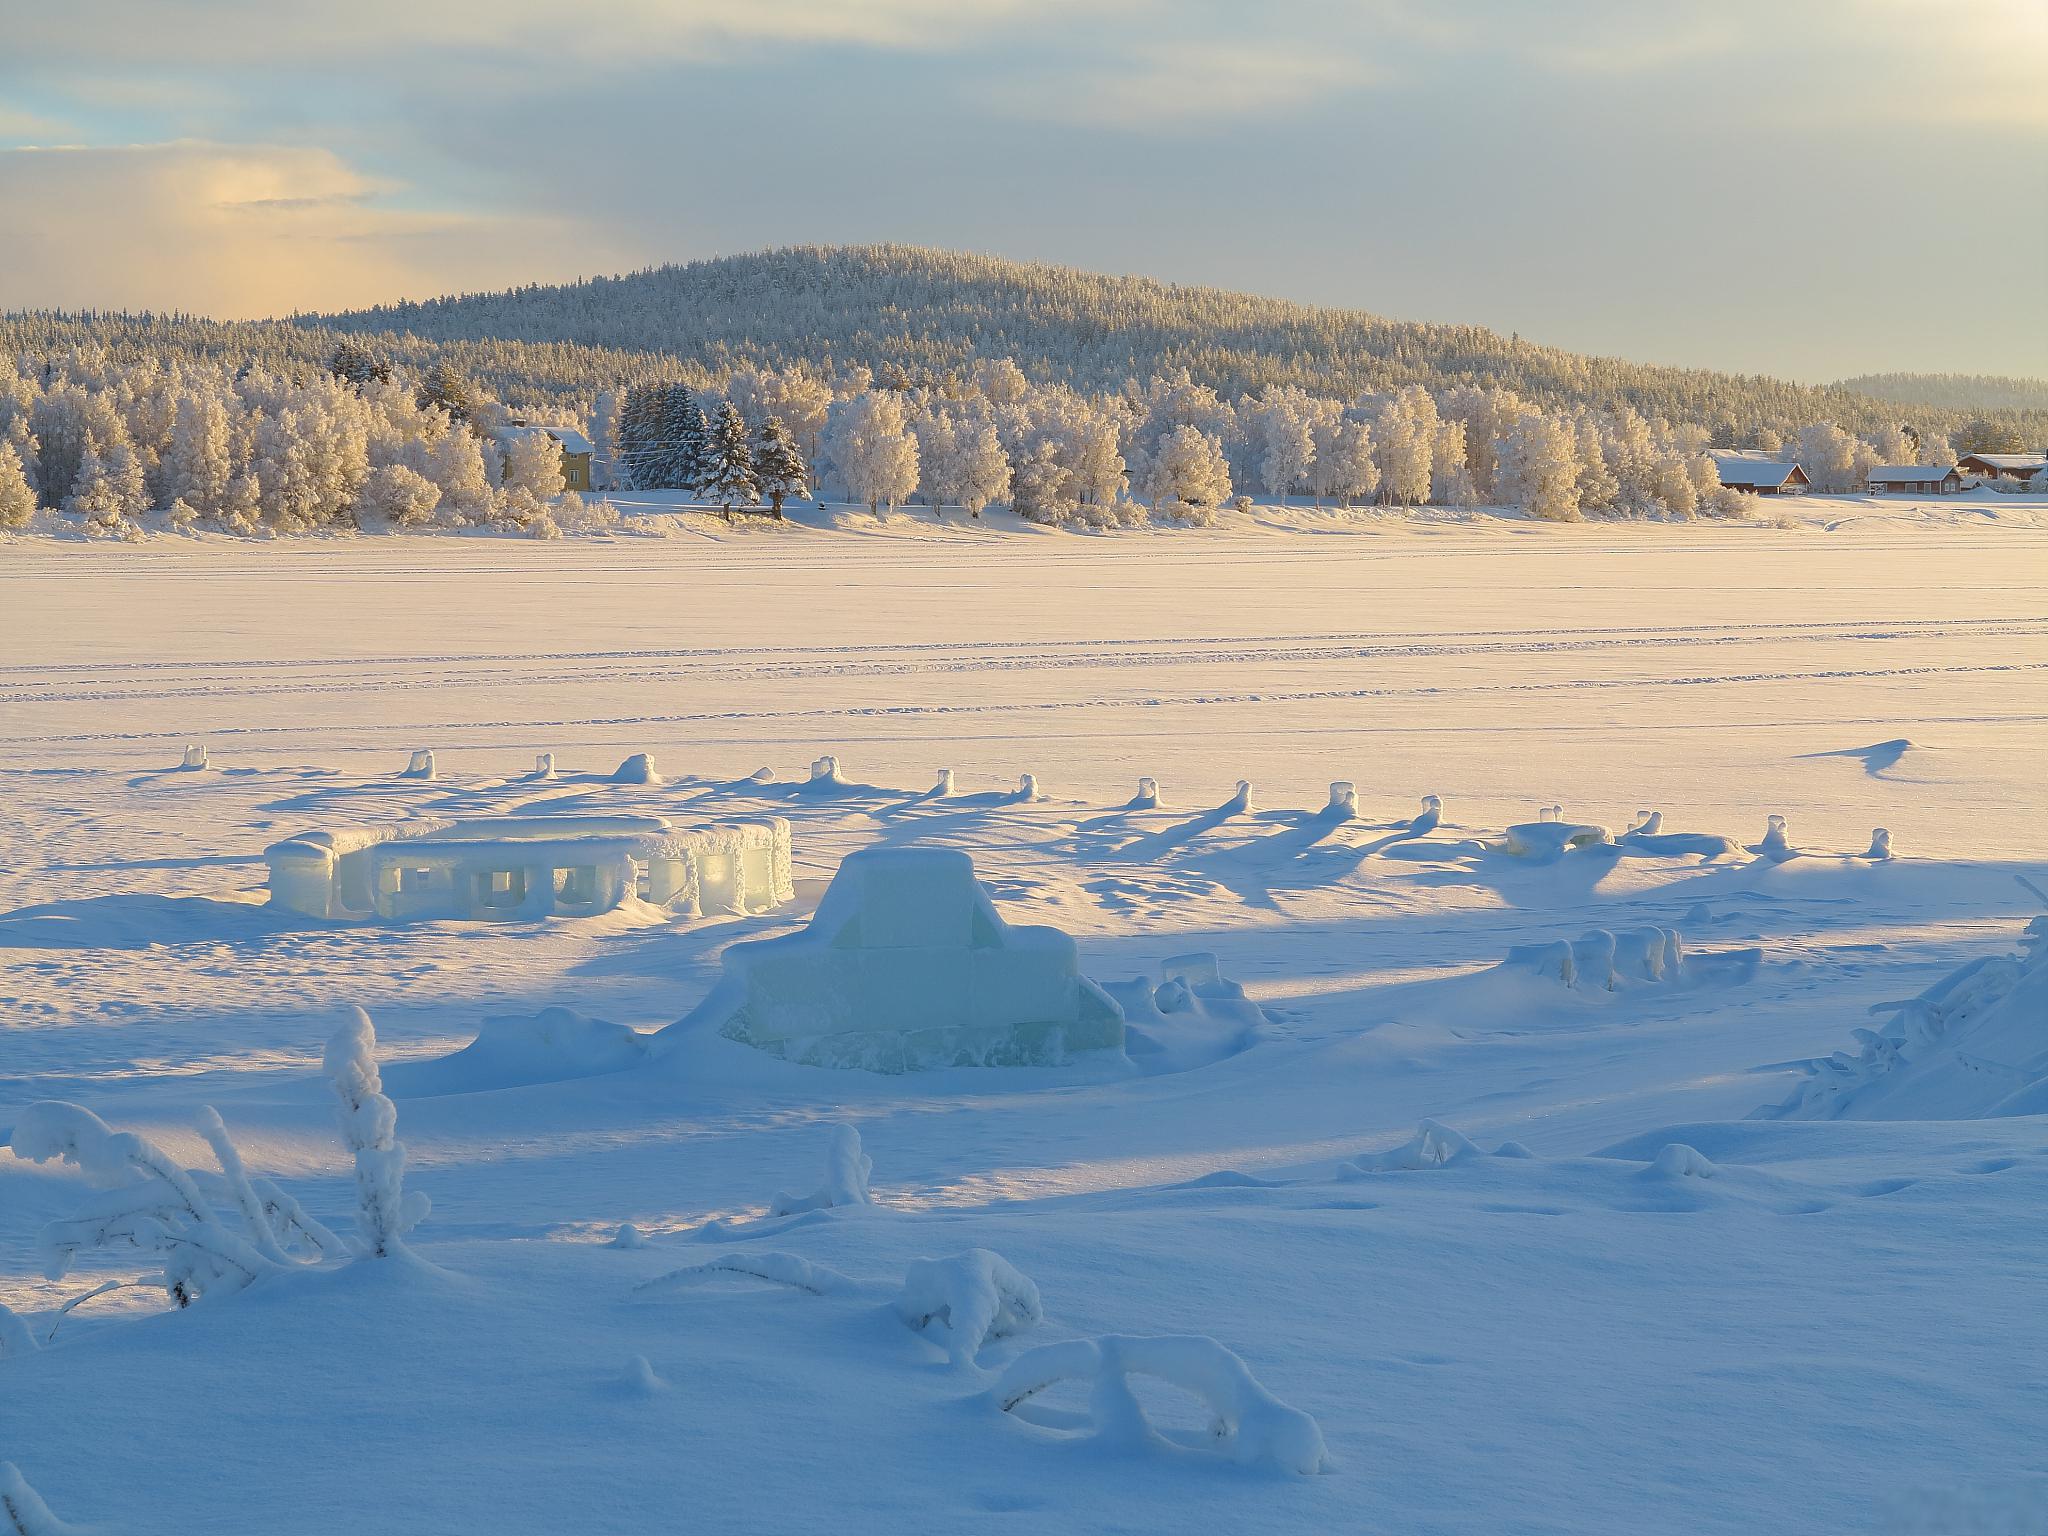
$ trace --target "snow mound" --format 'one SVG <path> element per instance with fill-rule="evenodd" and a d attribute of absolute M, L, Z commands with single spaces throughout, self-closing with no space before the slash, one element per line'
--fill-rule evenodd
<path fill-rule="evenodd" d="M 1222 975 L 1214 953 L 1197 952 L 1166 959 L 1157 982 L 1147 976 L 1103 986 L 1124 1012 L 1126 1054 L 1153 1071 L 1185 1071 L 1242 1052 L 1256 1043 L 1269 1019 L 1263 1010 L 1247 998 L 1242 986 Z"/>
<path fill-rule="evenodd" d="M 414 779 L 433 780 L 437 775 L 434 753 L 431 749 L 415 749 L 411 754 L 408 765 L 401 773 L 401 777 Z"/>
<path fill-rule="evenodd" d="M 1326 818 L 1334 820 L 1354 820 L 1358 814 L 1355 784 L 1347 780 L 1338 780 L 1330 783 L 1329 796 L 1323 814 Z"/>
<path fill-rule="evenodd" d="M 1744 851 L 1732 839 L 1711 834 L 1667 833 L 1663 831 L 1664 812 L 1657 810 L 1639 810 L 1630 828 L 1617 839 L 1618 846 L 1626 853 L 1637 856 L 1675 857 L 1688 855 L 1709 858 L 1730 856 Z"/>
<path fill-rule="evenodd" d="M 1020 775 L 1020 781 L 1016 799 L 1026 802 L 1033 802 L 1045 798 L 1041 793 L 1037 775 L 1028 772 Z"/>
<path fill-rule="evenodd" d="M 0 1461 L 0 1523 L 0 1530 L 11 1536 L 70 1536 L 80 1529 L 58 1520 L 12 1462 Z"/>
<path fill-rule="evenodd" d="M 1425 1119 L 1419 1123 L 1416 1133 L 1406 1143 L 1382 1153 L 1363 1155 L 1342 1166 L 1349 1172 L 1366 1173 L 1431 1170 L 1491 1157 L 1528 1157 L 1526 1150 L 1514 1144 L 1505 1144 L 1494 1153 L 1488 1153 L 1459 1132 L 1434 1120 Z"/>
<path fill-rule="evenodd" d="M 1871 844 L 1862 857 L 1875 862 L 1889 861 L 1894 857 L 1890 832 L 1887 828 L 1880 827 L 1873 829 Z"/>
<path fill-rule="evenodd" d="M 646 1060 L 650 1038 L 628 1027 L 584 1016 L 563 1007 L 551 1006 L 531 1015 L 487 1016 L 471 1044 L 438 1059 L 394 1065 L 385 1075 L 393 1089 L 409 1096 L 467 1093 L 579 1079 L 625 1070 Z"/>
<path fill-rule="evenodd" d="M 869 1184 L 873 1160 L 863 1152 L 860 1134 L 853 1126 L 843 1124 L 834 1127 L 826 1161 L 823 1181 L 819 1190 L 807 1196 L 778 1191 L 771 1204 L 769 1216 L 777 1217 L 800 1214 L 823 1209 L 864 1208 L 873 1204 Z"/>
<path fill-rule="evenodd" d="M 623 760 L 610 776 L 610 782 L 622 784 L 645 785 L 658 785 L 665 782 L 656 769 L 649 754 L 642 752 L 632 754 Z"/>
<path fill-rule="evenodd" d="M 1676 985 L 1686 977 L 1682 938 L 1676 929 L 1647 926 L 1616 932 L 1594 929 L 1576 940 L 1511 947 L 1501 969 L 1529 973 L 1558 982 L 1567 988 L 1613 990 L 1623 985 L 1643 983 Z"/>
<path fill-rule="evenodd" d="M 1075 941 L 1058 929 L 1009 925 L 996 911 L 965 852 L 909 846 L 863 850 L 845 858 L 805 929 L 795 933 L 731 946 L 723 952 L 723 980 L 693 1013 L 661 1033 L 672 1039 L 703 1025 L 765 1052 L 808 1065 L 891 1073 L 957 1066 L 1057 1065 L 1079 1052 L 1123 1049 L 1124 1016 L 1107 994 L 1079 973 Z"/>
<path fill-rule="evenodd" d="M 1044 1318 L 1038 1287 L 998 1254 L 977 1247 L 945 1258 L 911 1260 L 895 1305 L 898 1316 L 914 1331 L 925 1333 L 935 1322 L 945 1327 L 948 1356 L 955 1366 L 972 1365 L 986 1340 L 1011 1336 L 1036 1326 Z"/>
<path fill-rule="evenodd" d="M 1661 1148 L 1644 1170 L 1646 1176 L 1663 1180 L 1675 1180 L 1687 1178 L 1711 1178 L 1719 1175 L 1719 1168 L 1691 1145 L 1680 1143 L 1671 1143 Z"/>
<path fill-rule="evenodd" d="M 607 1246 L 617 1249 L 634 1250 L 648 1247 L 649 1243 L 645 1234 L 635 1223 L 627 1222 L 620 1225 Z"/>
<path fill-rule="evenodd" d="M 1981 958 L 1955 970 L 1914 999 L 1875 1006 L 1872 1013 L 1891 1016 L 1881 1030 L 1855 1029 L 1859 1048 L 1809 1064 L 1810 1077 L 1782 1103 L 1758 1111 L 1757 1119 L 1961 1120 L 2048 1113 L 2048 917 L 2036 917 L 2025 928 L 2019 954 Z"/>
<path fill-rule="evenodd" d="M 1321 1432 L 1313 1418 L 1272 1396 L 1236 1355 L 1208 1336 L 1108 1336 L 1044 1345 L 1019 1357 L 1003 1372 L 991 1393 L 1000 1410 L 1046 1427 L 1078 1428 L 1068 1415 L 1032 1412 L 1032 1399 L 1064 1381 L 1081 1381 L 1090 1387 L 1089 1421 L 1096 1439 L 1133 1450 L 1165 1439 L 1148 1422 L 1128 1379 L 1135 1374 L 1152 1377 L 1193 1394 L 1212 1414 L 1205 1446 L 1240 1463 L 1309 1476 L 1324 1471 L 1329 1460 Z"/>
<path fill-rule="evenodd" d="M 670 1384 L 657 1374 L 645 1356 L 636 1355 L 631 1357 L 620 1379 L 620 1386 L 628 1395 L 651 1396 L 667 1390 Z"/>
<path fill-rule="evenodd" d="M 200 770 L 209 767 L 208 749 L 202 744 L 192 743 L 184 745 L 180 766 L 181 770 Z"/>
<path fill-rule="evenodd" d="M 836 794 L 853 788 L 843 775 L 838 757 L 828 754 L 819 757 L 811 763 L 807 780 L 796 789 L 798 794 L 817 795 Z"/>
<path fill-rule="evenodd" d="M 843 1274 L 790 1253 L 775 1250 L 728 1253 L 702 1263 L 681 1268 L 635 1286 L 635 1292 L 655 1294 L 704 1286 L 722 1281 L 751 1280 L 822 1296 L 855 1290 L 855 1282 Z"/>

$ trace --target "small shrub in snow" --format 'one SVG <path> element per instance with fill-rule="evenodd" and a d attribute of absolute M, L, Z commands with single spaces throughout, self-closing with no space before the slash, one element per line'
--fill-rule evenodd
<path fill-rule="evenodd" d="M 821 1188 L 810 1195 L 797 1195 L 786 1191 L 776 1193 L 769 1214 L 776 1217 L 832 1208 L 864 1207 L 872 1204 L 869 1182 L 873 1160 L 864 1153 L 858 1131 L 851 1124 L 834 1126 Z"/>
<path fill-rule="evenodd" d="M 945 1258 L 912 1260 L 895 1304 L 898 1315 L 912 1330 L 925 1333 L 934 1322 L 946 1326 L 946 1348 L 954 1366 L 971 1364 L 987 1339 L 1008 1337 L 1037 1325 L 1044 1318 L 1038 1287 L 999 1255 L 979 1247 Z"/>
<path fill-rule="evenodd" d="M 1215 1449 L 1239 1462 L 1308 1476 L 1325 1470 L 1328 1458 L 1321 1431 L 1312 1417 L 1278 1400 L 1254 1377 L 1241 1359 L 1212 1338 L 1197 1336 L 1134 1337 L 1114 1335 L 1042 1346 L 1021 1356 L 1005 1370 L 991 1393 L 1001 1410 L 1029 1419 L 1030 1399 L 1063 1382 L 1078 1379 L 1091 1387 L 1090 1417 L 1096 1437 L 1134 1447 L 1158 1440 L 1128 1382 L 1131 1375 L 1150 1376 L 1195 1395 L 1211 1410 L 1209 1433 Z"/>
<path fill-rule="evenodd" d="M 39 1239 L 47 1278 L 62 1279 L 81 1253 L 125 1246 L 159 1257 L 164 1268 L 155 1278 L 181 1307 L 214 1289 L 239 1290 L 270 1273 L 302 1263 L 289 1252 L 288 1244 L 312 1248 L 315 1260 L 340 1255 L 342 1245 L 275 1185 L 249 1177 L 217 1113 L 201 1109 L 198 1126 L 221 1164 L 217 1178 L 185 1169 L 148 1138 L 113 1130 L 84 1107 L 46 1100 L 25 1108 L 14 1126 L 11 1143 L 15 1156 L 39 1163 L 57 1158 L 80 1167 L 102 1191 L 73 1216 L 47 1224 Z M 215 1205 L 230 1205 L 239 1220 L 231 1226 Z"/>
<path fill-rule="evenodd" d="M 339 1117 L 344 1139 L 354 1156 L 358 1199 L 357 1222 L 360 1245 L 367 1256 L 384 1257 L 403 1250 L 403 1238 L 430 1210 L 427 1196 L 402 1189 L 406 1151 L 395 1135 L 396 1107 L 383 1093 L 375 1053 L 374 1026 L 359 1006 L 330 1040 L 325 1053 L 325 1069 L 339 1101 Z"/>

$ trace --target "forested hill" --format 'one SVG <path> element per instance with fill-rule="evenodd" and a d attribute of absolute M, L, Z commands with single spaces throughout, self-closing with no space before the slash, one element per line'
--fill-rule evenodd
<path fill-rule="evenodd" d="M 1740 432 L 1757 426 L 1829 419 L 1856 430 L 1892 422 L 1898 407 L 1859 394 L 1775 380 L 1596 358 L 1501 336 L 1482 327 L 1393 321 L 1360 311 L 1321 308 L 1233 292 L 903 246 L 799 247 L 661 267 L 624 276 L 412 302 L 344 314 L 295 316 L 301 326 L 361 333 L 405 333 L 431 341 L 565 342 L 666 356 L 716 378 L 739 366 L 802 362 L 828 372 L 862 364 L 886 381 L 930 383 L 964 373 L 976 358 L 1012 357 L 1035 379 L 1098 392 L 1181 369 L 1229 397 L 1278 383 L 1349 396 L 1415 382 L 1436 388 L 1465 383 L 1503 386 L 1551 404 L 1632 405 L 1643 413 Z"/>
<path fill-rule="evenodd" d="M 2048 411 L 2048 379 L 1969 374 L 1888 373 L 1867 375 L 1840 381 L 1836 387 L 1896 403 L 1966 411 Z"/>

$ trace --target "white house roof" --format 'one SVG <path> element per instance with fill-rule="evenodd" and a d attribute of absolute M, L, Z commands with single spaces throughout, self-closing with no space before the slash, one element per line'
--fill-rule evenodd
<path fill-rule="evenodd" d="M 2012 471 L 2036 471 L 2048 466 L 2048 458 L 2035 454 L 1989 453 L 1971 453 L 1963 456 L 1973 461 L 1985 464 L 1999 470 Z"/>
<path fill-rule="evenodd" d="M 1732 486 L 1776 487 L 1785 484 L 1799 468 L 1795 461 L 1768 459 L 1737 452 L 1712 454 L 1722 484 Z"/>
<path fill-rule="evenodd" d="M 1935 466 L 1913 465 L 1909 466 L 1880 466 L 1872 468 L 1867 475 L 1867 480 L 1894 483 L 1923 483 L 1938 484 L 1955 472 L 1952 466 Z"/>
<path fill-rule="evenodd" d="M 594 451 L 591 442 L 583 433 L 573 428 L 549 425 L 536 425 L 518 424 L 506 428 L 501 435 L 508 439 L 522 437 L 536 432 L 545 434 L 559 443 L 566 452 L 577 454 L 590 454 Z"/>

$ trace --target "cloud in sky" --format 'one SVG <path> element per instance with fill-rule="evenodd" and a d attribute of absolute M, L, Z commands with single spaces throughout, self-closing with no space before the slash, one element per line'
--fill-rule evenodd
<path fill-rule="evenodd" d="M 790 241 L 900 238 L 1246 287 L 1417 318 L 1472 320 L 1582 348 L 1815 377 L 1879 366 L 2046 370 L 2040 162 L 2048 149 L 2048 100 L 2034 63 L 2048 47 L 2048 7 L 2039 0 L 1375 0 L 984 0 L 600 0 L 573 7 L 527 0 L 357 0 L 349 6 L 278 5 L 272 0 L 38 0 L 15 11 L 0 69 L 0 175 L 12 217 L 0 238 L 0 304 L 152 304 L 245 315 L 558 277 Z M 1908 196 L 1928 215 L 1887 225 L 1870 210 Z M 58 159 L 18 151 L 51 142 L 78 145 Z M 1969 214 L 1992 204 L 2011 210 L 1992 228 Z"/>
<path fill-rule="evenodd" d="M 445 211 L 411 211 L 384 206 L 391 188 L 322 149 L 176 142 L 159 145 L 0 150 L 0 206 L 18 210 L 60 209 L 58 218 L 26 216 L 0 221 L 0 269 L 23 296 L 48 306 L 182 309 L 231 318 L 286 313 L 314 296 L 351 304 L 466 283 L 522 280 L 532 252 L 565 243 L 561 225 L 529 214 L 464 215 Z"/>

